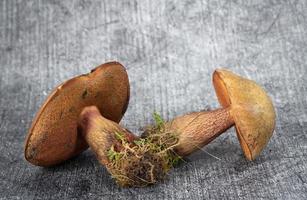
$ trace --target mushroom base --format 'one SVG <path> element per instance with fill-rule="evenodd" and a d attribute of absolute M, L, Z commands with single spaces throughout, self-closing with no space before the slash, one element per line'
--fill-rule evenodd
<path fill-rule="evenodd" d="M 122 160 L 115 162 L 109 163 L 111 164 L 106 167 L 112 176 L 120 186 L 127 187 L 144 187 L 148 185 L 153 184 L 161 180 L 165 177 L 167 171 L 164 166 L 166 165 L 165 161 L 159 156 L 155 154 L 150 153 L 146 153 L 143 155 L 138 156 L 134 155 L 130 156 L 130 158 L 126 160 Z"/>
<path fill-rule="evenodd" d="M 108 150 L 108 158 L 110 162 L 106 166 L 108 171 L 120 186 L 133 187 L 144 187 L 155 183 L 164 179 L 168 171 L 181 160 L 181 157 L 176 154 L 173 149 L 178 143 L 178 138 L 176 134 L 164 131 L 164 127 L 162 123 L 159 126 L 148 128 L 143 135 L 145 137 L 133 141 L 132 143 L 127 141 L 116 132 L 116 137 L 121 143 L 120 148 L 113 146 Z"/>

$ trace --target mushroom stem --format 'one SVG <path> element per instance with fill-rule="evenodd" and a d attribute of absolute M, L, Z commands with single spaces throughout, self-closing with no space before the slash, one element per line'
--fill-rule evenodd
<path fill-rule="evenodd" d="M 230 107 L 225 108 L 221 108 L 211 111 L 207 111 L 195 112 L 177 117 L 171 121 L 167 122 L 165 125 L 165 132 L 175 133 L 178 137 L 178 142 L 175 146 L 174 151 L 180 156 L 186 156 L 198 150 L 210 142 L 234 125 L 234 121 L 230 113 Z M 106 165 L 109 163 L 107 153 L 113 145 L 119 152 L 121 149 L 121 144 L 116 137 L 116 133 L 124 134 L 125 139 L 129 142 L 131 142 L 138 138 L 138 137 L 133 134 L 116 123 L 103 117 L 95 106 L 94 106 L 84 108 L 79 118 L 79 127 L 81 129 L 83 136 L 88 144 L 95 153 L 101 164 Z"/>
<path fill-rule="evenodd" d="M 221 108 L 213 111 L 208 111 L 196 112 L 178 117 L 171 121 L 166 124 L 167 130 L 171 132 L 175 132 L 178 136 L 179 139 L 178 144 L 175 149 L 176 153 L 181 156 L 185 156 L 201 148 L 209 143 L 228 129 L 234 125 L 234 121 L 230 113 L 230 108 Z"/>
<path fill-rule="evenodd" d="M 114 122 L 103 117 L 95 106 L 91 106 L 83 109 L 80 115 L 79 120 L 79 129 L 88 144 L 95 153 L 100 163 L 106 166 L 109 162 L 107 154 L 108 150 L 114 145 L 117 149 L 121 149 L 121 145 L 116 138 L 115 134 L 118 133 L 123 134 L 126 140 L 130 142 L 137 138 L 136 136 L 131 133 L 127 130 L 123 128 L 118 124 Z"/>
<path fill-rule="evenodd" d="M 142 138 L 139 138 L 118 124 L 103 117 L 95 106 L 84 108 L 79 117 L 79 129 L 88 144 L 95 153 L 97 158 L 102 165 L 104 165 L 116 180 L 119 185 L 126 186 L 145 186 L 156 182 L 164 177 L 172 166 L 176 164 L 180 157 L 185 156 L 197 150 L 210 142 L 234 124 L 234 121 L 230 114 L 230 108 L 224 108 L 211 111 L 196 112 L 178 117 L 171 121 L 164 123 L 163 120 L 156 120 L 157 124 L 153 127 L 149 127 L 145 132 Z"/>

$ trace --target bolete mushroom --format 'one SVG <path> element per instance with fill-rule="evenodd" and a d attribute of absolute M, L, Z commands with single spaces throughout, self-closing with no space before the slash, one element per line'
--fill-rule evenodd
<path fill-rule="evenodd" d="M 261 87 L 255 82 L 237 75 L 227 70 L 221 69 L 215 71 L 213 75 L 213 84 L 219 101 L 223 108 L 212 111 L 197 112 L 176 118 L 167 125 L 169 130 L 175 130 L 179 135 L 180 140 L 176 149 L 180 155 L 187 155 L 208 143 L 233 125 L 235 125 L 238 138 L 245 156 L 249 160 L 254 160 L 260 153 L 267 144 L 273 133 L 275 126 L 275 111 L 271 99 Z"/>
<path fill-rule="evenodd" d="M 113 122 L 100 115 L 99 110 L 94 107 L 86 107 L 80 115 L 79 122 L 80 127 L 87 142 L 96 155 L 101 164 L 105 165 L 108 170 L 120 185 L 125 186 L 145 186 L 161 180 L 171 167 L 182 157 L 188 155 L 204 146 L 231 127 L 235 125 L 238 137 L 245 156 L 249 160 L 255 159 L 266 145 L 272 135 L 275 125 L 275 113 L 273 105 L 270 99 L 264 90 L 253 81 L 241 77 L 229 71 L 221 69 L 214 72 L 213 77 L 213 82 L 219 101 L 223 108 L 212 111 L 204 111 L 187 114 L 176 118 L 169 122 L 165 122 L 160 118 L 155 116 L 156 126 L 148 128 L 140 138 Z"/>
<path fill-rule="evenodd" d="M 25 144 L 25 157 L 31 164 L 42 166 L 48 166 L 58 164 L 78 154 L 88 148 L 88 146 L 84 139 L 77 130 L 77 124 L 79 116 L 84 107 L 93 105 L 97 107 L 103 116 L 116 122 L 120 121 L 127 108 L 129 100 L 129 80 L 125 69 L 119 62 L 110 62 L 101 65 L 94 69 L 88 74 L 82 75 L 71 79 L 63 83 L 54 89 L 42 106 L 36 115 L 29 130 Z"/>

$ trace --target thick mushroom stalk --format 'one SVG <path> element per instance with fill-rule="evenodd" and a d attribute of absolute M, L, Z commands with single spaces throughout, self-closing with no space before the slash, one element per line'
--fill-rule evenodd
<path fill-rule="evenodd" d="M 116 123 L 103 117 L 95 106 L 93 106 L 84 108 L 79 117 L 79 129 L 90 148 L 94 151 L 99 162 L 104 165 L 120 186 L 135 186 L 142 187 L 156 182 L 164 178 L 166 172 L 170 169 L 174 162 L 178 161 L 178 156 L 173 154 L 171 146 L 177 143 L 177 139 L 168 134 L 158 135 L 156 136 L 152 135 L 145 139 L 139 138 L 134 135 Z"/>
<path fill-rule="evenodd" d="M 137 137 L 131 133 L 127 130 L 123 128 L 118 124 L 114 122 L 103 117 L 95 106 L 91 106 L 89 107 L 85 107 L 81 113 L 79 119 L 79 130 L 81 130 L 83 136 L 87 143 L 95 153 L 98 159 L 101 164 L 106 165 L 109 163 L 108 155 L 108 151 L 113 145 L 117 150 L 121 150 L 121 146 L 120 142 L 116 138 L 116 133 L 121 133 L 125 138 L 128 142 L 132 142 Z"/>
<path fill-rule="evenodd" d="M 230 113 L 230 108 L 223 108 L 212 111 L 208 111 L 196 112 L 178 117 L 171 121 L 166 124 L 167 131 L 174 132 L 178 134 L 179 140 L 178 144 L 175 149 L 175 150 L 180 156 L 184 156 L 188 155 L 201 148 L 210 142 L 223 133 L 229 128 L 234 125 L 234 121 Z"/>

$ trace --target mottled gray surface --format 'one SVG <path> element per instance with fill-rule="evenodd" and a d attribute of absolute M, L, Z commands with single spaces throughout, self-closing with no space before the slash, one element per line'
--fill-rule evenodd
<path fill-rule="evenodd" d="M 0 0 L 0 190 L 0 199 L 61 199 L 65 198 L 86 199 L 255 199 L 307 199 L 307 42 L 307 1 L 281 1 L 211 0 L 167 1 L 163 0 L 115 1 L 111 0 L 97 1 L 64 1 L 60 0 L 38 1 Z M 252 79 L 263 85 L 272 97 L 277 111 L 277 125 L 275 134 L 262 155 L 254 162 L 248 162 L 244 159 L 233 128 L 199 152 L 190 157 L 187 163 L 182 164 L 171 172 L 168 179 L 162 183 L 151 187 L 138 189 L 124 189 L 117 187 L 106 171 L 89 151 L 59 166 L 48 168 L 42 168 L 30 165 L 23 159 L 23 144 L 27 130 L 34 115 L 52 88 L 70 77 L 87 72 L 95 66 L 110 60 L 118 60 L 126 66 L 130 77 L 131 87 L 131 102 L 122 123 L 131 130 L 139 132 L 139 127 L 152 122 L 151 115 L 153 111 L 160 112 L 164 118 L 169 119 L 186 112 L 219 107 L 211 82 L 211 75 L 215 68 L 223 66 Z"/>

